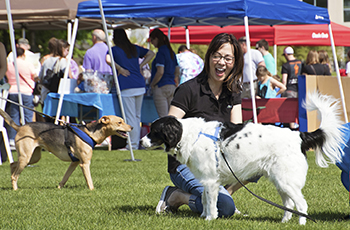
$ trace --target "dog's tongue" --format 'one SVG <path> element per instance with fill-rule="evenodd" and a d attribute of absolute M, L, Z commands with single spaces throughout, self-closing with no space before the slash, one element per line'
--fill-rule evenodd
<path fill-rule="evenodd" d="M 124 137 L 126 137 L 127 139 L 128 135 L 126 132 L 123 132 L 119 131 L 118 133 Z"/>

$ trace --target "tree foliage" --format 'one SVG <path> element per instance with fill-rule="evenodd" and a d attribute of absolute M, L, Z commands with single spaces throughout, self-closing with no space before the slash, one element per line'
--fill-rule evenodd
<path fill-rule="evenodd" d="M 67 40 L 67 30 L 52 30 L 42 31 L 37 31 L 25 31 L 26 37 L 29 41 L 31 46 L 31 51 L 40 53 L 42 57 L 43 56 L 49 53 L 48 46 L 48 42 L 50 38 L 55 37 L 58 39 L 63 39 Z M 87 48 L 88 48 L 92 45 L 91 38 L 91 31 L 79 30 L 77 33 L 73 55 L 73 59 L 79 60 L 83 58 Z M 12 51 L 9 32 L 8 30 L 0 30 L 0 40 L 4 43 L 7 53 Z M 22 30 L 15 30 L 15 38 L 16 40 L 22 37 Z"/>

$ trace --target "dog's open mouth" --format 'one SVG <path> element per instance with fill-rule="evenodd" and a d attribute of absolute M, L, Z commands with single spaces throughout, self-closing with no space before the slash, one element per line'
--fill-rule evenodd
<path fill-rule="evenodd" d="M 125 139 L 128 137 L 128 133 L 123 131 L 117 131 L 117 134 L 121 137 Z"/>

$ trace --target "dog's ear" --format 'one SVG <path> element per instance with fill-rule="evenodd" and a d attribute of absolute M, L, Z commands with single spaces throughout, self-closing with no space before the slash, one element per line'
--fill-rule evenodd
<path fill-rule="evenodd" d="M 104 116 L 100 118 L 99 123 L 107 124 L 110 123 L 110 118 L 108 116 Z"/>
<path fill-rule="evenodd" d="M 164 143 L 166 148 L 165 151 L 170 151 L 170 149 L 175 148 L 178 143 L 180 142 L 182 135 L 183 130 L 182 129 L 182 125 L 176 118 L 172 117 L 168 117 L 168 119 L 163 124 L 162 131 Z"/>

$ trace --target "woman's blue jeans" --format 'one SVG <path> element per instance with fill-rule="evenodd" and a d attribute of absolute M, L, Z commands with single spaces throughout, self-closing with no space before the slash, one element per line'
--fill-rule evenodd
<path fill-rule="evenodd" d="M 191 194 L 189 205 L 190 209 L 194 212 L 199 213 L 203 213 L 203 207 L 201 199 L 204 188 L 200 183 L 194 176 L 186 165 L 179 165 L 176 170 L 176 173 L 170 173 L 170 178 L 174 184 L 176 186 L 186 192 Z M 220 187 L 217 204 L 218 212 L 218 217 L 229 217 L 233 215 L 235 211 L 235 205 L 233 200 L 231 196 L 226 189 L 222 185 Z"/>
<path fill-rule="evenodd" d="M 19 106 L 8 102 L 9 108 L 8 112 L 10 116 L 14 121 L 17 125 L 20 125 L 20 117 Z M 29 95 L 21 94 L 22 98 L 22 101 L 23 105 L 28 107 L 34 109 L 33 99 L 33 95 Z M 34 112 L 30 110 L 23 108 L 24 113 L 24 117 L 25 123 L 32 122 Z M 15 137 L 17 132 L 11 127 L 10 126 L 6 126 L 6 127 L 8 134 L 8 138 L 13 140 Z M 18 103 L 19 102 L 18 98 L 18 94 L 9 94 L 8 98 L 13 101 L 17 102 Z"/>

